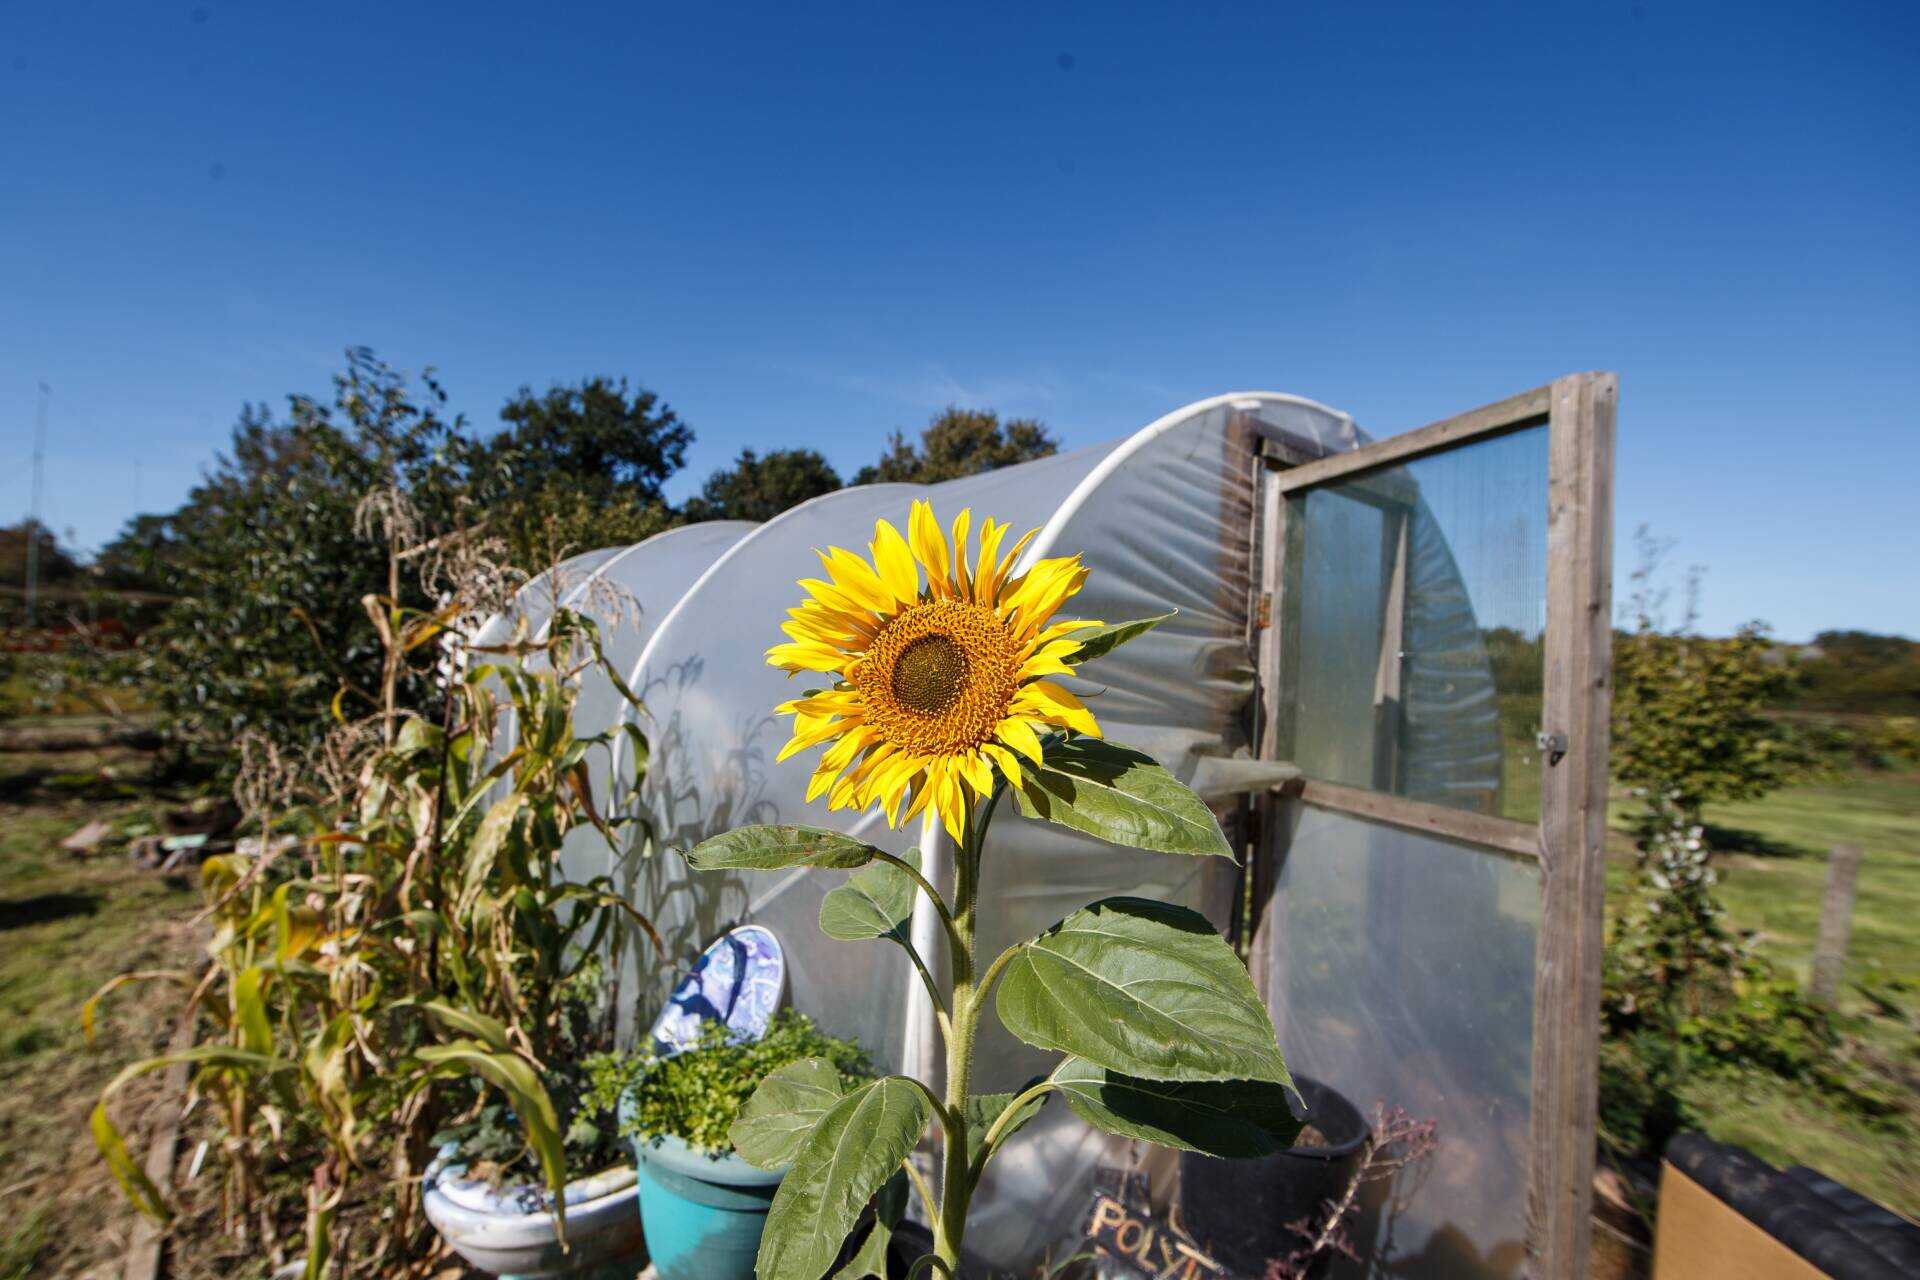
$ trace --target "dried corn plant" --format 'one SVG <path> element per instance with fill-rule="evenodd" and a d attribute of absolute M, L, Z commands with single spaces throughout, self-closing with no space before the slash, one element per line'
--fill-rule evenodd
<path fill-rule="evenodd" d="M 228 1226 L 278 1261 L 291 1242 L 278 1238 L 265 1169 L 304 1177 L 306 1276 L 398 1266 L 423 1252 L 420 1182 L 436 1132 L 489 1090 L 506 1099 L 550 1188 L 567 1180 L 561 1126 L 542 1074 L 559 1050 L 569 986 L 597 968 L 618 975 L 626 946 L 659 947 L 657 935 L 605 879 L 567 880 L 558 863 L 563 843 L 583 827 L 616 847 L 647 835 L 638 808 L 606 813 L 596 804 L 591 765 L 645 769 L 645 735 L 616 756 L 612 732 L 577 735 L 572 716 L 583 679 L 605 679 L 637 710 L 638 702 L 604 657 L 599 626 L 587 614 L 560 606 L 536 632 L 523 619 L 481 644 L 482 627 L 520 585 L 481 528 L 420 542 L 418 519 L 404 493 L 382 488 L 359 504 L 357 529 L 387 548 L 389 593 L 362 601 L 385 655 L 378 689 L 339 688 L 333 729 L 296 756 L 261 736 L 242 740 L 236 798 L 259 835 L 254 851 L 208 858 L 202 880 L 214 933 L 205 974 L 128 974 L 109 982 L 87 1005 L 85 1021 L 106 993 L 135 978 L 168 981 L 183 988 L 201 1026 L 194 1049 L 134 1063 L 108 1086 L 90 1120 L 96 1143 L 136 1206 L 160 1218 L 170 1210 L 127 1151 L 110 1104 L 127 1079 L 181 1061 L 193 1066 L 193 1093 L 216 1103 L 223 1127 L 223 1203 Z M 362 1257 L 331 1259 L 335 1218 L 350 1196 L 385 1202 L 353 1233 Z M 441 650 L 439 694 L 424 710 L 403 700 L 401 688 L 429 644 Z M 404 574 L 418 573 L 432 606 L 403 606 L 398 588 Z M 618 615 L 622 602 L 593 599 L 591 608 Z M 637 796 L 637 775 L 607 790 Z"/>

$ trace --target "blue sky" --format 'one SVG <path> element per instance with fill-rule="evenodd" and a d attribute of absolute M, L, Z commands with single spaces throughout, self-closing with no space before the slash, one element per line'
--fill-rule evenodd
<path fill-rule="evenodd" d="M 949 401 L 1041 417 L 1070 445 L 1117 437 L 1184 402 L 1231 388 L 1289 390 L 1344 408 L 1386 435 L 1586 367 L 1621 372 L 1620 559 L 1645 521 L 1707 569 L 1703 623 L 1716 630 L 1759 616 L 1793 639 L 1832 625 L 1920 634 L 1920 521 L 1914 518 L 1920 396 L 1920 7 L 1907 3 L 921 6 L 104 3 L 0 1 L 0 517 L 24 513 L 36 381 L 52 384 L 46 518 L 94 547 L 137 509 L 170 509 L 226 437 L 241 402 L 323 390 L 344 345 L 364 342 L 406 367 L 432 363 L 480 427 L 517 385 L 621 372 L 659 390 L 700 434 L 679 494 L 743 446 L 816 446 L 848 472 Z"/>

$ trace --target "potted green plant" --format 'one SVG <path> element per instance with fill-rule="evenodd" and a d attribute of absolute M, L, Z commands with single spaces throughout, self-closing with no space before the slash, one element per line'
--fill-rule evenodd
<path fill-rule="evenodd" d="M 660 1280 L 751 1280 L 768 1209 L 784 1174 L 784 1162 L 770 1169 L 750 1163 L 757 1125 L 778 1124 L 781 1117 L 741 1114 L 763 1079 L 779 1070 L 801 1068 L 818 1074 L 835 1095 L 873 1076 L 865 1054 L 855 1042 L 829 1036 L 804 1015 L 790 1010 L 776 1014 L 760 1040 L 737 1042 L 725 1026 L 710 1022 L 693 1046 L 671 1057 L 606 1053 L 589 1060 L 591 1106 L 618 1114 L 618 1132 L 632 1144 L 638 1179 L 640 1212 L 655 1270 Z"/>
<path fill-rule="evenodd" d="M 556 1196 L 510 1102 L 475 1078 L 468 1083 L 472 1097 L 458 1119 L 435 1136 L 439 1153 L 426 1175 L 424 1210 L 434 1227 L 455 1251 L 480 1270 L 511 1277 L 567 1276 L 588 1280 L 630 1280 L 646 1257 L 635 1191 L 636 1176 L 614 1122 L 592 1100 L 594 1055 L 611 1043 L 610 994 L 591 965 L 563 991 L 554 1050 L 540 1077 L 557 1117 L 568 1180 Z M 554 1210 L 556 1198 L 564 1207 L 564 1245 Z"/>

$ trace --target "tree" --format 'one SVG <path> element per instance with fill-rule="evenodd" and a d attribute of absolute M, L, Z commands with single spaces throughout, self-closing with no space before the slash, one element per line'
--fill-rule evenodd
<path fill-rule="evenodd" d="M 1678 810 L 1681 825 L 1696 825 L 1704 803 L 1757 798 L 1787 781 L 1804 766 L 1802 752 L 1765 711 L 1794 685 L 1794 671 L 1778 660 L 1763 623 L 1748 623 L 1729 638 L 1707 638 L 1694 632 L 1698 572 L 1688 576 L 1686 613 L 1678 628 L 1666 629 L 1661 618 L 1665 596 L 1651 585 L 1666 548 L 1641 529 L 1639 533 L 1640 564 L 1634 572 L 1635 630 L 1617 639 L 1614 658 L 1613 766 L 1616 777 L 1646 798 L 1662 798 Z"/>
<path fill-rule="evenodd" d="M 158 591 L 168 591 L 168 578 L 183 551 L 175 514 L 143 513 L 130 518 L 117 536 L 103 547 L 95 558 L 93 567 L 105 584 L 111 587 Z"/>
<path fill-rule="evenodd" d="M 541 396 L 524 386 L 500 411 L 509 428 L 489 442 L 490 461 L 510 467 L 521 485 L 535 491 L 554 479 L 624 492 L 644 502 L 660 503 L 664 482 L 681 468 L 694 434 L 656 394 L 644 388 L 629 389 L 627 380 L 594 376 L 574 385 L 554 384 Z"/>
<path fill-rule="evenodd" d="M 243 407 L 228 454 L 220 456 L 156 540 L 153 525 L 130 527 L 120 541 L 132 547 L 147 539 L 165 552 L 147 560 L 160 585 L 177 595 L 148 640 L 149 675 L 174 738 L 221 754 L 249 729 L 286 748 L 305 747 L 325 729 L 336 693 L 348 714 L 364 714 L 370 690 L 380 687 L 384 652 L 368 623 L 363 597 L 396 591 L 407 605 L 425 605 L 425 594 L 412 573 L 391 577 L 385 548 L 356 530 L 356 514 L 367 495 L 382 488 L 404 492 L 415 515 L 413 539 L 422 542 L 455 526 L 464 498 L 460 421 L 444 415 L 445 394 L 427 373 L 422 388 L 363 348 L 350 349 L 329 403 L 293 395 L 286 418 L 276 420 L 265 405 Z M 434 648 L 425 646 L 400 682 L 409 706 L 425 697 Z"/>
<path fill-rule="evenodd" d="M 732 465 L 712 472 L 699 495 L 685 503 L 682 514 L 690 521 L 725 519 L 765 521 L 809 499 L 841 488 L 841 477 L 820 453 L 806 448 L 773 450 L 763 456 L 746 447 Z"/>
<path fill-rule="evenodd" d="M 500 410 L 507 429 L 467 450 L 469 480 L 476 507 L 485 514 L 489 531 L 504 539 L 510 562 L 530 575 L 580 551 L 641 541 L 676 522 L 662 495 L 663 483 L 681 468 L 693 433 L 656 394 L 644 388 L 630 389 L 626 380 L 595 376 L 574 385 L 554 384 L 541 396 L 524 387 Z"/>
<path fill-rule="evenodd" d="M 855 485 L 884 482 L 933 483 L 981 473 L 1051 455 L 1058 451 L 1058 443 L 1037 419 L 1011 419 L 1003 424 L 996 412 L 949 407 L 932 418 L 915 446 L 900 431 L 891 432 L 888 448 L 877 464 L 863 468 L 854 478 Z"/>
<path fill-rule="evenodd" d="M 511 487 L 481 501 L 487 531 L 502 539 L 507 561 L 529 576 L 583 551 L 636 544 L 681 522 L 679 515 L 663 502 L 646 499 L 624 490 L 556 476 L 533 484 Z"/>
<path fill-rule="evenodd" d="M 1801 654 L 1799 669 L 1803 679 L 1792 702 L 1798 708 L 1873 714 L 1913 714 L 1920 711 L 1920 643 L 1903 637 L 1856 631 L 1824 631 L 1815 637 L 1811 646 Z"/>
<path fill-rule="evenodd" d="M 63 548 L 52 530 L 29 517 L 11 526 L 0 528 L 0 581 L 11 587 L 23 586 L 26 578 L 29 548 L 37 544 L 37 570 L 39 583 L 67 582 L 79 576 L 81 569 L 74 557 Z"/>

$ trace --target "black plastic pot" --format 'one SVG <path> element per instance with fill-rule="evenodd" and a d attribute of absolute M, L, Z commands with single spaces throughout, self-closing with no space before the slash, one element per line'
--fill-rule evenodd
<path fill-rule="evenodd" d="M 1342 1195 L 1359 1164 L 1369 1126 L 1353 1103 L 1327 1085 L 1304 1075 L 1294 1079 L 1306 1107 L 1306 1120 L 1326 1139 L 1326 1146 L 1297 1146 L 1271 1156 L 1252 1159 L 1221 1159 L 1190 1153 L 1181 1154 L 1180 1224 L 1212 1257 L 1238 1274 L 1261 1276 L 1268 1260 L 1287 1254 L 1305 1243 L 1288 1225 L 1304 1219 L 1317 1224 L 1326 1203 Z M 1311 1270 L 1319 1275 L 1326 1264 L 1323 1258 Z"/>

